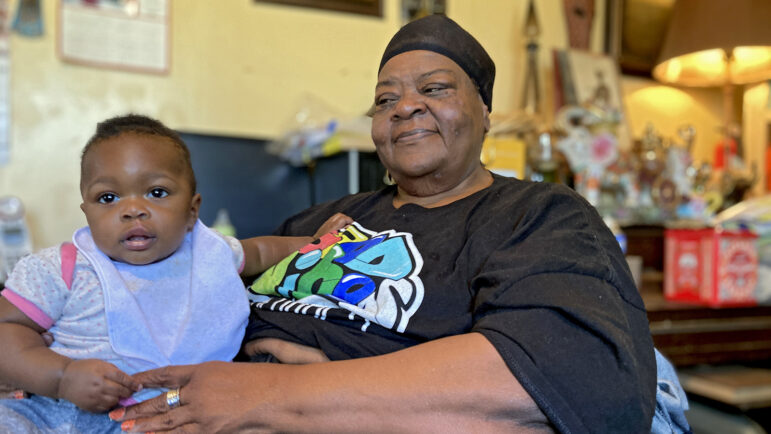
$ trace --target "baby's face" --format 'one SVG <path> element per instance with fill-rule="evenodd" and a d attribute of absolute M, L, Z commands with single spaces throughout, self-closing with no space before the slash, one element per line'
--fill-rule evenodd
<path fill-rule="evenodd" d="M 191 230 L 197 220 L 201 197 L 192 191 L 181 151 L 170 138 L 146 134 L 124 133 L 94 144 L 83 159 L 83 175 L 81 191 L 83 201 L 81 208 L 85 214 L 96 245 L 107 255 L 114 260 L 137 265 L 149 264 L 167 258 L 180 246 L 186 233 Z"/>

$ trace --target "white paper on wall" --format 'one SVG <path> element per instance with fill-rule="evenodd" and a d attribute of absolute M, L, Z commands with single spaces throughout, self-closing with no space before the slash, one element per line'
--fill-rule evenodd
<path fill-rule="evenodd" d="M 131 70 L 139 72 L 166 73 L 169 68 L 169 31 L 168 20 L 170 0 L 100 0 L 96 1 L 70 0 L 60 0 L 59 9 L 58 51 L 64 61 L 98 67 Z"/>

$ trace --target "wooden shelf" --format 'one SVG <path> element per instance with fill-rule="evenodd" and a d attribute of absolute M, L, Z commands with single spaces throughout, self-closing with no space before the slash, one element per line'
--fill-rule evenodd
<path fill-rule="evenodd" d="M 771 305 L 730 308 L 716 308 L 669 301 L 664 298 L 660 287 L 644 286 L 642 293 L 643 300 L 646 306 L 651 332 L 656 347 L 676 366 L 690 366 L 700 364 L 723 364 L 753 362 L 768 360 L 771 367 Z"/>
<path fill-rule="evenodd" d="M 710 366 L 691 369 L 682 369 L 679 373 L 680 382 L 686 392 L 704 397 L 745 410 L 767 407 L 771 406 L 771 369 L 754 368 L 743 366 Z"/>

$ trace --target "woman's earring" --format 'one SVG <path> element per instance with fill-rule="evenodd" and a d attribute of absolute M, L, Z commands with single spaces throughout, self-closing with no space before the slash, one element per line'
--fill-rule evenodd
<path fill-rule="evenodd" d="M 396 183 L 387 169 L 383 178 L 383 181 L 385 185 L 395 185 Z"/>

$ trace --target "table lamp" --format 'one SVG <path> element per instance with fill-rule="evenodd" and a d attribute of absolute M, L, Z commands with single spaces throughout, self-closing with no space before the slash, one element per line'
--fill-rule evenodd
<path fill-rule="evenodd" d="M 661 82 L 676 85 L 700 87 L 723 87 L 723 106 L 726 137 L 725 152 L 744 158 L 743 151 L 730 136 L 733 132 L 738 137 L 738 128 L 734 114 L 734 86 L 763 81 L 771 78 L 771 0 L 677 0 L 673 6 L 667 33 L 660 51 L 658 63 L 653 70 L 653 77 Z M 719 152 L 715 156 L 715 168 L 728 167 L 729 162 L 725 155 Z M 731 142 L 734 149 L 730 149 Z"/>
<path fill-rule="evenodd" d="M 659 81 L 687 86 L 698 86 L 705 87 L 752 83 L 771 78 L 771 3 L 767 0 L 678 0 L 674 4 L 666 36 L 660 52 L 658 63 L 653 70 L 653 76 Z"/>

